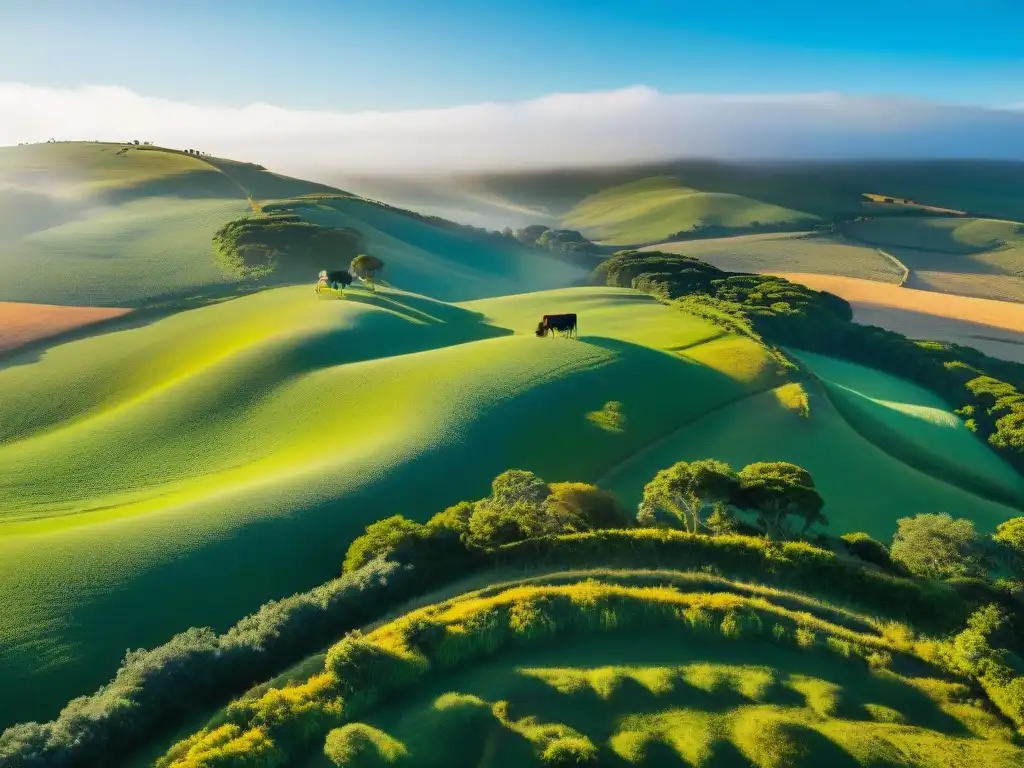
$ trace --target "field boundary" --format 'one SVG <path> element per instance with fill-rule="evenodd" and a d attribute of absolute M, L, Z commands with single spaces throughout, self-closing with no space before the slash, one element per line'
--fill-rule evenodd
<path fill-rule="evenodd" d="M 910 277 L 910 269 L 898 258 L 879 247 L 875 246 L 876 251 L 895 265 L 902 272 L 902 276 L 898 284 L 898 287 L 905 287 L 906 284 Z"/>

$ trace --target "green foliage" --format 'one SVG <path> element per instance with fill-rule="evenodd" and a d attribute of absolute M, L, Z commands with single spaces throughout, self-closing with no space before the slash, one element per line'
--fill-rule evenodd
<path fill-rule="evenodd" d="M 475 509 L 475 503 L 463 501 L 449 507 L 433 516 L 426 524 L 427 528 L 432 532 L 449 531 L 460 536 L 468 532 L 470 519 Z"/>
<path fill-rule="evenodd" d="M 364 624 L 422 587 L 429 574 L 416 574 L 391 562 L 376 561 L 359 570 L 302 594 L 269 602 L 219 636 L 209 628 L 191 628 L 152 650 L 128 651 L 114 679 L 94 694 L 73 700 L 53 722 L 17 724 L 0 734 L 0 763 L 6 768 L 25 768 L 42 765 L 112 765 L 148 737 L 212 701 L 220 701 L 243 690 L 316 649 L 343 630 Z M 211 751 L 221 746 L 207 745 Z"/>
<path fill-rule="evenodd" d="M 822 512 L 824 501 L 814 486 L 813 478 L 805 469 L 786 462 L 759 462 L 745 466 L 738 474 L 740 489 L 738 494 L 740 506 L 757 509 L 759 522 L 768 534 L 776 538 L 789 538 L 792 534 L 788 521 L 788 517 L 795 517 L 803 522 L 801 533 L 805 534 L 814 523 L 828 524 Z"/>
<path fill-rule="evenodd" d="M 343 768 L 380 768 L 393 764 L 408 753 L 403 744 L 382 731 L 362 723 L 350 723 L 330 731 L 324 744 L 324 753 L 334 764 Z"/>
<path fill-rule="evenodd" d="M 876 564 L 884 568 L 892 568 L 892 561 L 889 552 L 885 545 L 862 532 L 841 534 L 840 538 L 845 544 L 848 552 L 864 561 Z"/>
<path fill-rule="evenodd" d="M 1017 517 L 999 524 L 994 535 L 993 539 L 1012 553 L 1015 558 L 1024 561 L 1024 517 Z"/>
<path fill-rule="evenodd" d="M 804 590 L 819 597 L 863 606 L 878 615 L 908 621 L 919 627 L 938 632 L 948 631 L 963 624 L 969 612 L 968 603 L 949 587 L 931 582 L 916 581 L 865 568 L 825 550 L 800 542 L 779 542 L 764 538 L 736 535 L 706 536 L 668 529 L 641 528 L 632 530 L 607 530 L 540 538 L 516 543 L 500 548 L 496 553 L 496 564 L 524 566 L 541 563 L 569 568 L 594 567 L 598 564 L 632 564 L 650 568 L 663 567 L 698 570 L 709 563 L 730 577 Z"/>
<path fill-rule="evenodd" d="M 548 510 L 558 519 L 567 520 L 579 530 L 610 528 L 629 528 L 636 522 L 614 494 L 587 483 L 566 482 L 550 484 L 551 494 L 545 501 Z"/>
<path fill-rule="evenodd" d="M 944 579 L 961 576 L 971 576 L 981 573 L 981 564 L 977 555 L 979 540 L 972 521 L 965 519 L 954 519 L 947 513 L 935 514 L 920 514 L 912 518 L 903 518 L 898 521 L 898 526 L 890 551 L 891 559 L 914 574 L 933 579 Z"/>
<path fill-rule="evenodd" d="M 382 260 L 374 256 L 367 254 L 359 254 L 351 260 L 350 266 L 353 273 L 362 279 L 367 280 L 370 284 L 374 289 L 378 273 L 386 266 Z"/>
<path fill-rule="evenodd" d="M 665 524 L 666 518 L 658 513 L 667 513 L 669 517 L 667 522 L 671 525 L 673 521 L 691 533 L 700 532 L 702 525 L 702 514 L 705 507 L 724 502 L 735 502 L 740 488 L 740 482 L 736 474 L 728 464 L 714 460 L 703 460 L 691 462 L 679 462 L 668 468 L 662 470 L 645 486 L 637 517 L 639 524 L 647 526 Z"/>
<path fill-rule="evenodd" d="M 239 219 L 229 222 L 216 232 L 213 239 L 215 261 L 226 274 L 238 278 L 259 278 L 274 274 L 288 278 L 315 275 L 318 271 L 336 263 L 344 264 L 356 254 L 362 242 L 362 235 L 354 229 L 325 227 L 303 221 L 297 215 L 274 215 Z"/>
<path fill-rule="evenodd" d="M 716 503 L 713 508 L 713 513 L 706 519 L 705 524 L 706 528 L 713 534 L 718 535 L 725 535 L 737 533 L 739 526 L 739 521 L 734 513 L 724 503 Z"/>
<path fill-rule="evenodd" d="M 408 520 L 400 515 L 394 515 L 367 526 L 364 534 L 353 541 L 347 551 L 343 566 L 343 572 L 347 573 L 355 571 L 378 557 L 388 557 L 396 552 L 399 557 L 413 547 L 428 534 L 423 525 Z"/>

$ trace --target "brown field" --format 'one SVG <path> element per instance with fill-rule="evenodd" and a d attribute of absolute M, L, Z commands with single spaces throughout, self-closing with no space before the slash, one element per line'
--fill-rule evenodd
<path fill-rule="evenodd" d="M 120 308 L 67 306 L 13 302 L 0 302 L 0 352 L 8 351 L 22 345 L 104 320 L 126 314 L 133 310 Z"/>
<path fill-rule="evenodd" d="M 1024 304 L 918 290 L 864 279 L 805 273 L 779 273 L 785 279 L 841 296 L 852 305 L 856 322 L 882 327 L 901 333 L 911 338 L 946 341 L 973 347 L 992 356 L 1024 363 Z"/>
<path fill-rule="evenodd" d="M 967 215 L 966 211 L 927 205 L 908 199 L 889 196 L 871 193 L 863 193 L 871 202 L 886 206 L 899 206 L 910 207 L 923 210 L 954 215 Z M 893 203 L 887 203 L 886 199 L 892 199 Z"/>

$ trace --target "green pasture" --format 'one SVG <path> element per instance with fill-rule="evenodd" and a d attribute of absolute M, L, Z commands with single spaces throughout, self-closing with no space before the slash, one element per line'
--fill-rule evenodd
<path fill-rule="evenodd" d="M 705 191 L 682 186 L 677 179 L 669 177 L 654 177 L 605 189 L 582 200 L 563 217 L 563 226 L 582 231 L 590 240 L 613 245 L 625 245 L 656 242 L 677 232 L 690 229 L 701 224 L 738 228 L 756 226 L 755 222 L 763 225 L 816 219 L 807 213 L 766 203 L 737 194 Z"/>
<path fill-rule="evenodd" d="M 948 428 L 924 419 L 907 422 L 916 429 L 919 448 L 918 466 L 928 465 L 932 473 L 921 472 L 862 435 L 840 414 L 820 389 L 807 384 L 810 413 L 806 418 L 787 406 L 775 391 L 754 395 L 705 416 L 618 466 L 598 483 L 615 492 L 630 506 L 640 502 L 640 488 L 656 471 L 676 461 L 714 457 L 738 468 L 756 461 L 789 461 L 810 470 L 825 501 L 824 511 L 830 523 L 825 529 L 833 535 L 861 530 L 883 541 L 891 538 L 899 518 L 927 512 L 944 512 L 973 519 L 980 530 L 992 531 L 1002 521 L 1020 515 L 1019 509 L 982 497 L 954 482 L 963 478 L 935 476 L 935 466 L 943 457 L 937 450 L 955 443 L 974 457 L 979 476 L 971 476 L 971 488 L 994 476 L 1008 488 L 1014 481 L 1002 474 L 1003 466 L 996 454 L 977 453 L 966 440 L 974 436 L 944 435 L 941 445 L 927 446 L 927 437 Z M 873 417 L 880 421 L 886 406 L 877 405 Z"/>
<path fill-rule="evenodd" d="M 903 274 L 892 261 L 879 253 L 874 247 L 855 244 L 833 235 L 802 233 L 771 233 L 668 243 L 646 247 L 642 250 L 660 251 L 693 257 L 726 271 L 738 272 L 777 273 L 789 272 L 838 275 L 898 284 Z"/>
<path fill-rule="evenodd" d="M 801 351 L 792 355 L 809 367 L 824 384 L 833 405 L 855 429 L 885 451 L 918 469 L 966 488 L 1012 505 L 1024 504 L 1024 479 L 981 440 L 977 438 L 937 395 L 911 382 L 847 361 Z"/>
<path fill-rule="evenodd" d="M 512 466 L 535 470 L 550 480 L 592 480 L 679 425 L 777 380 L 763 350 L 749 342 L 746 362 L 736 351 L 708 364 L 697 361 L 703 340 L 722 343 L 719 329 L 628 289 L 577 288 L 453 305 L 402 292 L 349 290 L 346 300 L 317 299 L 309 285 L 271 290 L 178 314 L 135 328 L 98 335 L 11 359 L 0 370 L 0 599 L 6 607 L 0 619 L 0 679 L 10 693 L 0 710 L 2 723 L 53 715 L 62 703 L 108 679 L 126 647 L 148 647 L 191 625 L 225 626 L 266 601 L 318 584 L 338 572 L 347 543 L 369 522 L 397 512 L 422 520 L 457 500 L 485 496 L 491 477 Z M 565 310 L 580 313 L 580 339 L 536 338 L 532 333 L 542 313 Z M 621 404 L 616 430 L 592 416 L 614 401 Z"/>
<path fill-rule="evenodd" d="M 934 678 L 873 672 L 820 655 L 766 645 L 711 643 L 667 633 L 648 633 L 592 638 L 544 651 L 507 653 L 495 661 L 446 675 L 361 719 L 370 747 L 353 768 L 374 765 L 373 756 L 391 752 L 396 766 L 537 766 L 553 764 L 542 757 L 553 740 L 589 742 L 599 766 L 833 766 L 837 768 L 904 764 L 903 754 L 914 754 L 914 766 L 1013 765 L 1022 755 L 1010 742 L 1006 728 L 991 714 L 956 703 L 954 686 Z M 331 768 L 335 766 L 321 751 L 298 763 L 305 768 Z"/>
<path fill-rule="evenodd" d="M 381 277 L 390 284 L 447 301 L 456 301 L 561 287 L 586 277 L 586 270 L 552 258 L 538 251 L 512 247 L 499 247 L 439 228 L 364 200 L 335 198 L 322 200 L 312 207 L 301 206 L 297 211 L 303 218 L 317 224 L 358 229 L 368 240 L 367 250 L 382 259 L 386 265 Z"/>

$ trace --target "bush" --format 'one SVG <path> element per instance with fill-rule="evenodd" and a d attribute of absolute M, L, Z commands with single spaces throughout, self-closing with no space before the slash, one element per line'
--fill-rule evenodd
<path fill-rule="evenodd" d="M 539 562 L 567 567 L 593 567 L 599 565 L 641 565 L 652 568 L 664 565 L 679 569 L 695 569 L 712 562 L 722 573 L 735 578 L 745 578 L 771 585 L 788 586 L 844 603 L 856 603 L 882 615 L 939 632 L 948 631 L 961 625 L 970 611 L 969 605 L 947 586 L 904 578 L 863 568 L 826 551 L 802 542 L 774 542 L 761 538 L 737 535 L 706 536 L 665 529 L 637 529 L 633 530 L 608 530 L 558 536 L 520 542 L 502 547 L 493 554 L 498 565 L 531 565 Z"/>
<path fill-rule="evenodd" d="M 367 526 L 363 535 L 355 539 L 349 547 L 343 565 L 343 572 L 350 573 L 362 567 L 377 557 L 388 557 L 398 552 L 398 559 L 408 560 L 400 556 L 406 555 L 412 550 L 426 537 L 428 532 L 424 526 L 409 520 L 400 515 L 394 515 Z"/>
<path fill-rule="evenodd" d="M 867 562 L 889 569 L 893 568 L 893 563 L 889 553 L 885 546 L 865 533 L 855 532 L 841 535 L 841 539 L 845 544 L 846 550 L 852 555 Z"/>
<path fill-rule="evenodd" d="M 0 765 L 11 768 L 45 765 L 78 766 L 114 765 L 156 730 L 161 729 L 210 702 L 221 702 L 316 650 L 343 631 L 366 623 L 422 588 L 430 576 L 392 562 L 377 560 L 339 579 L 279 601 L 271 601 L 218 636 L 211 628 L 192 628 L 175 636 L 167 643 L 154 649 L 129 651 L 113 680 L 94 694 L 71 701 L 53 722 L 16 724 L 0 734 Z"/>
<path fill-rule="evenodd" d="M 916 575 L 933 579 L 977 576 L 983 573 L 977 553 L 980 540 L 970 519 L 953 519 L 948 513 L 936 514 L 919 514 L 912 518 L 900 518 L 890 551 L 891 559 Z"/>

